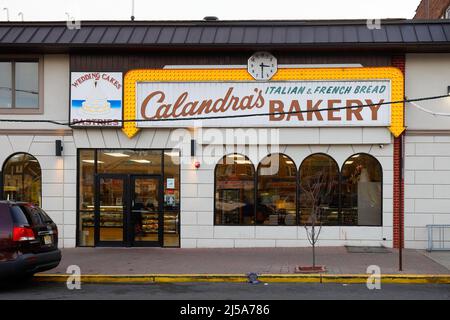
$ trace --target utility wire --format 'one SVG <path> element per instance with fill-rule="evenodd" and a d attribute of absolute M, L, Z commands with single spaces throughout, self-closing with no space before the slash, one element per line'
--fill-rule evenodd
<path fill-rule="evenodd" d="M 425 108 L 419 105 L 414 102 L 409 102 L 409 103 L 417 108 L 422 111 L 429 114 L 434 115 L 432 116 L 437 116 L 450 117 L 450 113 L 436 112 Z"/>
<path fill-rule="evenodd" d="M 441 99 L 450 97 L 447 93 L 446 95 L 433 96 L 387 102 L 366 104 L 362 105 L 338 107 L 336 108 L 324 108 L 309 110 L 291 111 L 281 112 L 263 113 L 239 115 L 212 116 L 179 118 L 161 119 L 139 119 L 105 120 L 81 120 L 70 122 L 66 122 L 53 120 L 35 119 L 0 119 L 0 122 L 25 123 L 46 123 L 64 126 L 73 126 L 78 124 L 87 123 L 105 124 L 112 123 L 149 122 L 181 121 L 199 121 L 203 120 L 226 119 L 246 118 L 262 116 L 291 115 L 324 111 L 333 110 L 339 110 L 359 108 L 366 108 L 376 106 L 415 102 Z"/>

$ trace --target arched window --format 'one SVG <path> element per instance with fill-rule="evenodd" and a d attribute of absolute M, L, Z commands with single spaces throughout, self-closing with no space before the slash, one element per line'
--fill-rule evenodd
<path fill-rule="evenodd" d="M 256 223 L 266 225 L 297 225 L 296 205 L 297 179 L 297 167 L 291 158 L 283 154 L 273 154 L 265 157 L 259 164 L 257 174 L 257 193 L 256 216 Z"/>
<path fill-rule="evenodd" d="M 5 162 L 2 169 L 3 179 L 3 199 L 28 202 L 41 206 L 41 169 L 38 160 L 34 157 L 26 153 L 18 153 L 9 157 Z"/>
<path fill-rule="evenodd" d="M 254 220 L 255 172 L 252 162 L 245 156 L 238 154 L 230 154 L 222 158 L 216 166 L 215 171 L 215 224 L 224 225 L 247 225 L 254 224 Z"/>
<path fill-rule="evenodd" d="M 339 169 L 337 164 L 334 159 L 327 155 L 323 154 L 314 154 L 309 156 L 301 163 L 299 176 L 300 182 L 299 198 L 300 218 L 301 225 L 312 224 L 313 220 L 324 225 L 340 225 L 339 208 Z"/>
<path fill-rule="evenodd" d="M 343 217 L 342 225 L 372 226 L 381 226 L 382 222 L 382 168 L 377 159 L 370 155 L 366 154 L 355 154 L 346 160 L 342 168 L 341 205 Z"/>

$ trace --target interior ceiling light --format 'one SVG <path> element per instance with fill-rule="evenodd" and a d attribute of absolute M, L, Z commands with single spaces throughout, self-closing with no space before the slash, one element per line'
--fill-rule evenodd
<path fill-rule="evenodd" d="M 123 153 L 103 153 L 106 155 L 114 157 L 129 157 L 131 156 Z"/>
<path fill-rule="evenodd" d="M 175 151 L 172 151 L 168 152 L 164 152 L 164 154 L 168 156 L 173 157 L 179 156 L 179 153 Z"/>
<path fill-rule="evenodd" d="M 95 163 L 95 160 L 82 160 L 82 162 L 93 164 Z M 96 161 L 101 164 L 105 162 L 102 161 Z"/>
<path fill-rule="evenodd" d="M 130 159 L 130 161 L 131 161 L 142 164 L 150 164 L 151 162 L 151 161 L 144 159 Z"/>
<path fill-rule="evenodd" d="M 235 163 L 238 164 L 250 164 L 252 163 L 248 160 L 236 160 Z"/>

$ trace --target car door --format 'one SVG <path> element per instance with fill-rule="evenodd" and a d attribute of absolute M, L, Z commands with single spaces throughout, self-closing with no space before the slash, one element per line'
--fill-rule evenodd
<path fill-rule="evenodd" d="M 2 203 L 0 203 L 0 262 L 12 260 L 14 259 L 14 255 L 15 249 L 12 243 L 12 238 L 13 222 L 10 214 L 9 205 Z"/>

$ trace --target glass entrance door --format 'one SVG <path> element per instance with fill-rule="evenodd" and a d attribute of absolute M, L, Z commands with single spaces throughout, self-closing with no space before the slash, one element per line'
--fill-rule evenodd
<path fill-rule="evenodd" d="M 127 208 L 126 201 L 126 176 L 120 175 L 113 175 L 103 174 L 97 176 L 96 183 L 97 196 L 95 203 L 95 241 L 96 245 L 114 246 L 115 245 L 120 246 L 124 244 L 124 240 L 126 239 L 125 228 L 124 229 Z"/>
<path fill-rule="evenodd" d="M 95 246 L 161 246 L 163 242 L 163 234 L 162 181 L 160 176 L 147 175 L 98 174 L 96 180 L 95 223 Z"/>
<path fill-rule="evenodd" d="M 130 235 L 132 244 L 136 246 L 160 246 L 162 243 L 162 227 L 163 223 L 162 218 L 162 195 L 161 178 L 158 176 L 141 175 L 139 176 L 131 176 L 130 182 L 131 184 L 131 204 L 130 227 Z"/>

